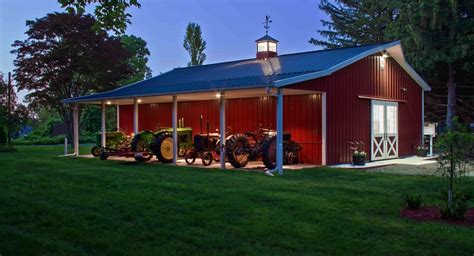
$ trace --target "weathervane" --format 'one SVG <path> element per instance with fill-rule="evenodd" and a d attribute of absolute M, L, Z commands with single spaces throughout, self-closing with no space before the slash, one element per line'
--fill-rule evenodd
<path fill-rule="evenodd" d="M 270 23 L 272 23 L 272 20 L 270 20 L 270 16 L 266 15 L 265 17 L 265 21 L 263 22 L 266 33 L 267 36 L 268 34 L 268 30 L 270 27 Z"/>

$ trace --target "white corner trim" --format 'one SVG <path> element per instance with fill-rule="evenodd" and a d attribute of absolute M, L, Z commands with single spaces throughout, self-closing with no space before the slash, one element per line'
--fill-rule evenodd
<path fill-rule="evenodd" d="M 325 92 L 321 94 L 322 98 L 321 102 L 322 106 L 321 112 L 322 120 L 322 165 L 326 165 L 327 163 L 327 101 L 326 92 Z"/>
<path fill-rule="evenodd" d="M 394 42 L 388 43 L 378 47 L 371 49 L 344 61 L 328 69 L 303 75 L 279 80 L 274 82 L 275 87 L 282 87 L 326 76 L 330 75 L 335 72 L 356 62 L 364 58 L 377 53 L 386 50 L 390 52 L 399 52 L 402 54 L 390 54 L 414 80 L 426 91 L 430 91 L 432 89 L 430 87 L 421 77 L 406 61 L 403 54 L 400 41 L 396 41 Z"/>

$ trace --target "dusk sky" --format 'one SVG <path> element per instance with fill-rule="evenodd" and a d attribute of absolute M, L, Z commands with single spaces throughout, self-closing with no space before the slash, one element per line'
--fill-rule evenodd
<path fill-rule="evenodd" d="M 203 36 L 207 43 L 206 53 L 207 57 L 205 64 L 255 57 L 256 47 L 254 41 L 265 34 L 262 23 L 266 14 L 270 16 L 273 21 L 269 34 L 279 40 L 279 54 L 315 50 L 320 48 L 308 43 L 309 38 L 317 36 L 316 30 L 321 28 L 320 19 L 325 18 L 324 13 L 318 9 L 318 0 L 183 0 L 140 0 L 141 8 L 132 8 L 128 11 L 132 14 L 131 23 L 126 32 L 140 37 L 147 42 L 150 53 L 149 64 L 154 76 L 176 67 L 185 66 L 189 60 L 189 56 L 182 46 L 185 29 L 188 22 L 195 22 L 202 26 Z M 48 13 L 56 11 L 62 11 L 56 0 L 0 0 L 0 71 L 6 72 L 14 70 L 13 63 L 14 55 L 10 54 L 12 44 L 14 40 L 25 39 L 25 20 L 43 17 Z"/>

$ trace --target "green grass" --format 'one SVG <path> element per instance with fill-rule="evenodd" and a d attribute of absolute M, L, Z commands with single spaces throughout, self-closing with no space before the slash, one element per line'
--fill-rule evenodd
<path fill-rule="evenodd" d="M 268 177 L 261 173 L 177 167 L 157 164 L 140 164 L 92 159 L 58 158 L 62 151 L 60 146 L 34 146 L 30 147 L 17 147 L 18 152 L 0 154 L 0 255 L 84 254 L 101 255 L 153 255 L 190 254 L 215 255 L 362 254 L 391 255 L 472 255 L 474 251 L 474 229 L 437 223 L 416 223 L 399 217 L 400 196 L 405 190 L 423 194 L 429 204 L 435 203 L 436 194 L 442 186 L 442 178 L 436 177 L 408 176 L 322 168 L 288 172 L 284 176 Z M 474 179 L 467 179 L 465 184 L 474 188 Z M 89 148 L 81 148 L 86 153 Z"/>

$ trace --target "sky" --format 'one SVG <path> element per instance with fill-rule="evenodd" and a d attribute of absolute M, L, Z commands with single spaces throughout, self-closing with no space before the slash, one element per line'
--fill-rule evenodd
<path fill-rule="evenodd" d="M 265 31 L 262 23 L 266 15 L 270 15 L 272 20 L 269 35 L 279 40 L 278 53 L 282 54 L 315 50 L 319 48 L 307 42 L 312 37 L 317 37 L 317 30 L 322 28 L 320 20 L 327 17 L 318 7 L 319 0 L 140 0 L 141 8 L 134 8 L 129 9 L 132 24 L 128 26 L 126 33 L 141 37 L 145 40 L 150 51 L 149 64 L 154 76 L 177 67 L 186 66 L 189 61 L 189 56 L 183 47 L 183 40 L 186 26 L 190 22 L 195 22 L 199 24 L 203 32 L 203 38 L 208 43 L 205 52 L 207 56 L 205 64 L 250 58 L 254 58 L 256 51 L 255 40 L 264 35 Z M 0 0 L 0 71 L 5 73 L 14 70 L 13 61 L 15 56 L 10 54 L 12 41 L 25 39 L 25 21 L 43 17 L 48 13 L 62 10 L 56 0 Z M 18 97 L 23 98 L 25 92 L 20 92 Z"/>

